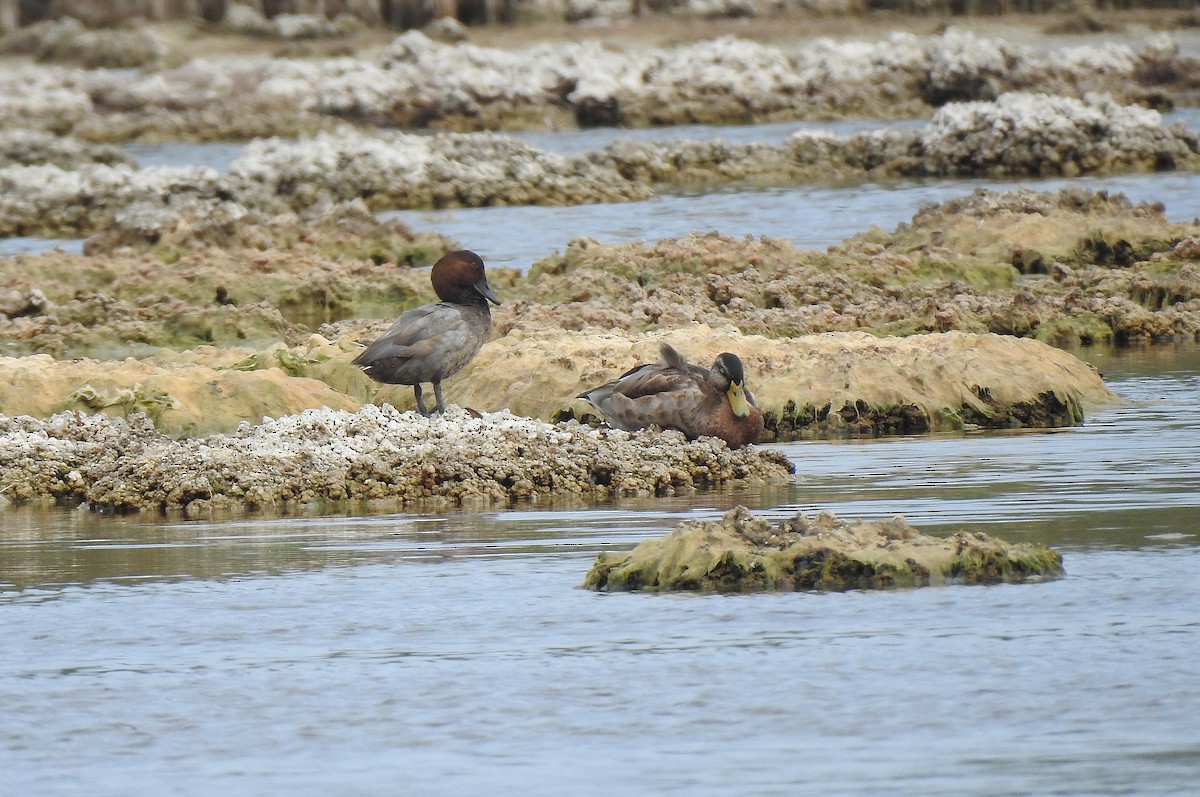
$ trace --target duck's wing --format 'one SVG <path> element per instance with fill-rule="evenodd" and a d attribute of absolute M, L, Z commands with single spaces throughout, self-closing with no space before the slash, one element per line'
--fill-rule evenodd
<path fill-rule="evenodd" d="M 356 357 L 353 362 L 378 379 L 385 370 L 392 377 L 387 380 L 402 384 L 439 379 L 457 370 L 477 351 L 484 337 L 466 318 L 460 307 L 446 303 L 437 303 L 412 309 L 402 314 L 385 333 Z"/>
<path fill-rule="evenodd" d="M 441 304 L 432 304 L 415 308 L 402 313 L 386 331 L 355 358 L 354 363 L 361 366 L 366 366 L 386 358 L 397 357 L 419 356 L 430 349 L 432 339 L 444 329 L 455 327 L 461 320 L 451 307 Z"/>
<path fill-rule="evenodd" d="M 590 402 L 610 425 L 627 431 L 653 426 L 675 429 L 688 433 L 692 426 L 692 420 L 704 405 L 705 395 L 701 385 L 692 375 L 662 363 L 641 365 L 627 372 L 616 380 L 583 393 L 580 397 Z"/>
<path fill-rule="evenodd" d="M 696 381 L 691 375 L 661 364 L 645 364 L 630 370 L 617 379 L 590 392 L 605 391 L 632 399 L 692 390 L 697 388 Z"/>
<path fill-rule="evenodd" d="M 662 362 L 635 366 L 612 382 L 595 389 L 589 393 L 610 389 L 614 393 L 633 399 L 649 396 L 701 389 L 709 376 L 706 370 L 689 364 L 685 358 L 669 344 L 664 343 L 660 348 Z"/>

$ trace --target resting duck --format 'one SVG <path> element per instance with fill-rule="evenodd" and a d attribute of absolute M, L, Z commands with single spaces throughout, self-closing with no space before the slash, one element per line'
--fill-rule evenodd
<path fill-rule="evenodd" d="M 381 383 L 413 386 L 417 410 L 424 416 L 431 414 L 424 405 L 421 384 L 427 382 L 433 384 L 437 412 L 444 413 L 445 409 L 440 383 L 466 366 L 487 340 L 492 325 L 488 301 L 500 304 L 487 283 L 484 264 L 478 255 L 466 249 L 446 253 L 432 266 L 431 281 L 435 292 L 442 301 L 408 310 L 402 314 L 386 332 L 353 360 L 371 379 Z"/>
<path fill-rule="evenodd" d="M 733 353 L 721 353 L 709 370 L 688 364 L 685 358 L 668 344 L 661 346 L 662 363 L 638 365 L 614 381 L 582 393 L 578 398 L 585 400 L 609 426 L 628 431 L 653 426 L 681 431 L 691 440 L 704 435 L 721 438 L 733 449 L 757 441 L 763 429 L 763 418 L 750 393 L 746 391 L 743 364 Z"/>

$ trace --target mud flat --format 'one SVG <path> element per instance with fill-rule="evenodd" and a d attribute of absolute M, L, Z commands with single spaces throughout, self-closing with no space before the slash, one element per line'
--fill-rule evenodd
<path fill-rule="evenodd" d="M 752 515 L 745 507 L 728 511 L 719 521 L 686 521 L 664 537 L 643 542 L 629 553 L 600 553 L 582 586 L 599 591 L 677 591 L 734 592 L 874 589 L 962 583 L 967 584 L 1009 583 L 1059 577 L 1064 573 L 1060 554 L 1040 544 L 1012 544 L 984 534 L 960 532 L 946 539 L 924 535 L 899 518 L 887 521 L 849 523 L 825 512 L 812 519 L 799 514 L 776 524 Z"/>

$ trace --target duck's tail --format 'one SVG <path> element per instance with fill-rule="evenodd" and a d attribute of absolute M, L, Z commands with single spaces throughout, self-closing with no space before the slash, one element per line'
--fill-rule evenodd
<path fill-rule="evenodd" d="M 675 369 L 687 373 L 688 365 L 686 358 L 669 344 L 663 343 L 660 348 L 660 353 L 663 360 L 668 366 Z"/>

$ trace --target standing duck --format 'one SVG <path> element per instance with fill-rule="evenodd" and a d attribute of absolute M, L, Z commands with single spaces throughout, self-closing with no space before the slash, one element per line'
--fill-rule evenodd
<path fill-rule="evenodd" d="M 653 426 L 681 431 L 690 440 L 704 435 L 721 438 L 734 449 L 757 441 L 763 429 L 763 418 L 750 392 L 746 391 L 743 364 L 737 356 L 728 352 L 719 354 L 710 370 L 693 366 L 669 344 L 662 344 L 661 349 L 662 363 L 638 365 L 613 381 L 580 394 L 579 398 L 585 400 L 610 426 L 627 431 Z"/>
<path fill-rule="evenodd" d="M 422 383 L 433 383 L 437 412 L 444 413 L 445 409 L 440 383 L 466 366 L 489 337 L 491 319 L 488 301 L 500 304 L 487 283 L 484 264 L 478 255 L 466 249 L 444 254 L 432 267 L 431 280 L 435 292 L 441 301 L 412 309 L 402 313 L 387 331 L 353 360 L 371 379 L 381 383 L 413 386 L 417 410 L 424 416 L 431 414 L 423 402 Z"/>

